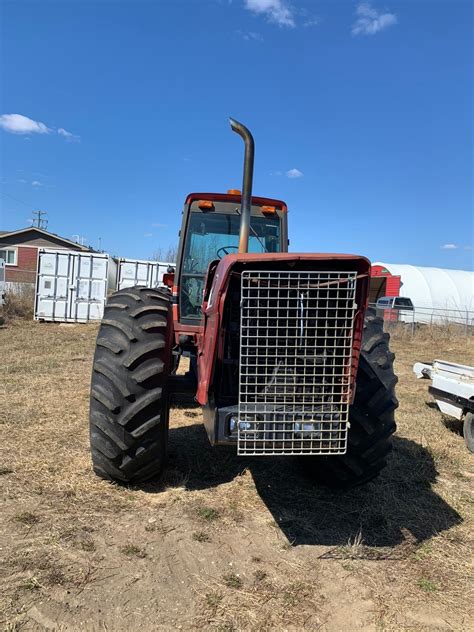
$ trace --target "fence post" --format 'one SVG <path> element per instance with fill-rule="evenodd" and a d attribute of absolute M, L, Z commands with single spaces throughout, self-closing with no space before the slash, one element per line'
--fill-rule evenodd
<path fill-rule="evenodd" d="M 465 334 L 468 335 L 468 330 L 469 316 L 469 312 L 470 311 L 466 310 L 466 315 L 465 330 Z"/>

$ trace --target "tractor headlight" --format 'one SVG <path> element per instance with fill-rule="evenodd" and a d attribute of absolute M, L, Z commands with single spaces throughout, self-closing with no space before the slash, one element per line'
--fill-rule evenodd
<path fill-rule="evenodd" d="M 235 415 L 231 415 L 229 419 L 229 431 L 232 433 L 236 432 L 238 428 L 240 432 L 246 432 L 255 431 L 254 424 L 246 421 L 239 421 Z"/>
<path fill-rule="evenodd" d="M 322 426 L 320 422 L 311 421 L 309 422 L 302 422 L 304 423 L 296 422 L 294 424 L 294 429 L 295 435 L 301 438 L 310 438 L 314 437 L 315 432 L 320 436 L 322 430 Z"/>
<path fill-rule="evenodd" d="M 239 423 L 239 427 L 240 431 L 246 432 L 254 430 L 253 425 L 252 423 L 244 421 L 243 421 Z"/>
<path fill-rule="evenodd" d="M 237 428 L 238 420 L 235 416 L 232 415 L 230 418 L 229 423 L 229 429 L 231 433 L 234 433 L 235 432 Z"/>

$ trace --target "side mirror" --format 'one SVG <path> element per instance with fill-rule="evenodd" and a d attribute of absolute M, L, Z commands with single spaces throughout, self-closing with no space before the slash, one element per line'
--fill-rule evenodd
<path fill-rule="evenodd" d="M 174 286 L 174 279 L 175 275 L 173 269 L 173 272 L 169 272 L 164 274 L 163 277 L 163 284 L 171 288 Z"/>

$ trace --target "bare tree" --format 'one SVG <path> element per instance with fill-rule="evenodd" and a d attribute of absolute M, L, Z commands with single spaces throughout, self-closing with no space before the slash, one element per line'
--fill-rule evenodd
<path fill-rule="evenodd" d="M 156 261 L 160 261 L 164 262 L 175 263 L 177 259 L 178 250 L 178 246 L 176 244 L 166 247 L 160 246 L 156 248 L 151 257 L 151 260 Z"/>

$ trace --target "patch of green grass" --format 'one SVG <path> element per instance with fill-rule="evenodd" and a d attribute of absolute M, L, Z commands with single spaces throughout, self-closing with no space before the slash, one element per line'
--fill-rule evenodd
<path fill-rule="evenodd" d="M 201 542 L 209 542 L 210 540 L 210 536 L 206 533 L 203 531 L 197 531 L 192 534 L 192 538 L 194 541 Z"/>
<path fill-rule="evenodd" d="M 426 592 L 434 592 L 438 589 L 434 582 L 426 578 L 423 577 L 419 579 L 418 584 L 419 588 Z"/>
<path fill-rule="evenodd" d="M 416 549 L 413 553 L 412 556 L 414 560 L 419 561 L 426 558 L 431 554 L 432 550 L 432 545 L 429 543 L 425 542 L 418 547 Z"/>
<path fill-rule="evenodd" d="M 232 572 L 231 572 L 224 574 L 222 578 L 225 585 L 230 588 L 238 589 L 242 587 L 243 583 L 241 578 L 236 574 Z"/>
<path fill-rule="evenodd" d="M 237 502 L 233 500 L 229 502 L 228 508 L 230 516 L 234 521 L 234 522 L 239 523 L 243 522 L 244 518 L 244 515 L 240 509 Z"/>
<path fill-rule="evenodd" d="M 220 517 L 219 511 L 213 508 L 204 506 L 199 508 L 196 512 L 199 518 L 203 520 L 208 522 L 212 522 L 216 520 Z"/>
<path fill-rule="evenodd" d="M 40 521 L 39 517 L 31 512 L 27 511 L 15 515 L 14 519 L 15 521 L 21 524 L 28 526 L 32 526 L 36 524 Z"/>
<path fill-rule="evenodd" d="M 133 557 L 133 556 L 137 557 L 142 558 L 146 557 L 146 553 L 144 550 L 137 546 L 133 544 L 128 544 L 121 547 L 120 546 L 120 551 L 125 555 L 129 557 Z"/>
<path fill-rule="evenodd" d="M 205 597 L 206 605 L 210 608 L 214 610 L 219 606 L 223 598 L 223 597 L 220 593 L 213 591 L 214 592 L 207 593 Z"/>
<path fill-rule="evenodd" d="M 41 584 L 39 582 L 36 577 L 30 577 L 23 582 L 20 587 L 26 590 L 38 590 L 41 588 Z"/>

